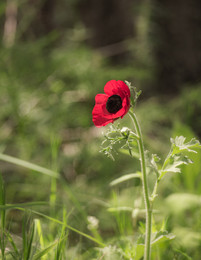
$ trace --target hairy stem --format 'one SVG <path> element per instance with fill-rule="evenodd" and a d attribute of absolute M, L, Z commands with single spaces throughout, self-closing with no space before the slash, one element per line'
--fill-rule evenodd
<path fill-rule="evenodd" d="M 142 178 L 142 182 L 144 199 L 146 211 L 146 228 L 145 241 L 144 260 L 149 260 L 151 256 L 151 240 L 152 220 L 152 210 L 150 201 L 149 197 L 148 186 L 146 170 L 146 166 L 144 149 L 142 136 L 140 126 L 134 112 L 129 112 L 129 114 L 132 120 L 136 130 L 136 134 L 138 135 L 139 139 L 137 140 L 138 144 L 139 151 L 140 155 L 141 166 Z"/>

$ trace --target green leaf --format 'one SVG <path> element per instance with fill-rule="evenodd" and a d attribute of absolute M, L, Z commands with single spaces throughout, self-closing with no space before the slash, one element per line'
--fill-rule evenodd
<path fill-rule="evenodd" d="M 181 171 L 181 165 L 186 164 L 186 165 L 192 163 L 193 163 L 187 156 L 179 155 L 175 155 L 168 158 L 168 163 L 165 168 L 163 168 L 160 172 L 160 180 L 166 173 L 170 172 L 169 173 L 175 172 L 176 173 L 180 173 Z"/>
<path fill-rule="evenodd" d="M 157 164 L 160 160 L 160 157 L 156 154 L 150 154 L 149 151 L 146 151 L 145 155 L 146 157 L 146 161 L 147 167 L 150 167 L 156 174 L 158 178 L 159 175 L 159 169 Z"/>
<path fill-rule="evenodd" d="M 144 253 L 144 244 L 137 244 L 136 248 L 135 249 L 135 258 L 133 259 L 138 260 L 139 260 L 143 257 Z"/>
<path fill-rule="evenodd" d="M 121 149 L 127 150 L 129 155 L 132 156 L 133 156 L 133 148 L 137 145 L 136 141 L 139 137 L 130 129 L 126 127 L 120 128 L 119 125 L 111 125 L 106 132 L 104 136 L 105 138 L 101 145 L 101 152 L 108 156 L 110 159 L 114 160 L 114 158 L 113 153 L 117 153 L 118 148 L 119 149 L 118 145 L 121 145 Z M 134 152 L 134 157 L 135 155 L 135 150 Z"/>
<path fill-rule="evenodd" d="M 141 173 L 139 172 L 135 173 L 133 173 L 124 175 L 114 180 L 110 183 L 110 186 L 114 186 L 122 183 L 123 182 L 127 181 L 134 178 L 141 178 Z"/>
<path fill-rule="evenodd" d="M 181 171 L 180 167 L 182 166 L 180 165 L 187 164 L 185 165 L 192 163 L 192 162 L 186 154 L 188 152 L 192 152 L 196 153 L 196 150 L 194 149 L 201 148 L 200 142 L 194 138 L 190 140 L 191 141 L 185 143 L 186 138 L 182 136 L 177 136 L 175 139 L 171 138 L 171 142 L 172 144 L 171 149 L 167 157 L 164 162 L 162 169 L 159 171 L 160 175 L 158 180 L 160 180 L 165 174 L 169 172 L 173 172 L 180 173 Z"/>
<path fill-rule="evenodd" d="M 163 242 L 174 239 L 175 237 L 175 235 L 171 233 L 169 233 L 166 231 L 158 231 L 160 232 L 156 232 L 152 234 L 152 239 L 151 244 L 155 246 L 156 245 Z"/>
<path fill-rule="evenodd" d="M 173 149 L 172 154 L 176 154 L 181 152 L 182 151 L 195 152 L 195 153 L 197 152 L 193 149 L 200 148 L 201 148 L 200 142 L 194 138 L 192 138 L 189 142 L 185 143 L 186 138 L 182 136 L 177 137 L 175 139 L 171 138 L 170 141 L 171 139 L 172 147 Z"/>
<path fill-rule="evenodd" d="M 131 102 L 133 106 L 134 108 L 135 106 L 137 101 L 142 92 L 141 90 L 137 91 L 137 88 L 131 85 L 131 83 L 125 80 L 125 82 L 129 88 L 133 96 L 133 98 L 131 98 Z"/>

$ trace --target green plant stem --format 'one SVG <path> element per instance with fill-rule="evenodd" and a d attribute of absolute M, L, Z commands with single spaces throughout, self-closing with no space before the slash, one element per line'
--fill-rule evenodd
<path fill-rule="evenodd" d="M 146 226 L 145 241 L 144 260 L 149 260 L 151 256 L 151 240 L 152 220 L 152 210 L 150 201 L 149 197 L 148 186 L 146 170 L 146 165 L 144 149 L 143 141 L 140 126 L 134 112 L 129 112 L 129 114 L 132 120 L 136 130 L 136 132 L 139 138 L 137 139 L 140 156 L 141 165 L 142 179 L 143 192 L 145 205 L 146 211 Z"/>

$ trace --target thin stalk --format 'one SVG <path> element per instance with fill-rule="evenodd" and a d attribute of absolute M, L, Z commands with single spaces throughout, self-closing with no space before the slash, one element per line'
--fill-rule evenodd
<path fill-rule="evenodd" d="M 151 256 L 151 240 L 152 220 L 152 211 L 151 204 L 149 198 L 148 186 L 146 170 L 146 166 L 144 148 L 143 141 L 140 126 L 134 112 L 129 112 L 129 114 L 132 120 L 136 130 L 136 133 L 139 137 L 138 141 L 137 139 L 140 156 L 141 165 L 142 179 L 143 192 L 145 205 L 146 213 L 146 226 L 145 241 L 144 260 L 149 260 Z"/>

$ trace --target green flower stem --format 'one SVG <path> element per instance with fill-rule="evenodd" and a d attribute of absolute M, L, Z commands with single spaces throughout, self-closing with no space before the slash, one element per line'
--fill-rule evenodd
<path fill-rule="evenodd" d="M 136 117 L 135 113 L 130 111 L 129 114 L 132 120 L 136 130 L 136 133 L 139 137 L 138 141 L 137 139 L 140 156 L 141 166 L 142 178 L 142 182 L 144 199 L 146 211 L 146 228 L 145 241 L 144 260 L 149 260 L 151 256 L 151 240 L 152 220 L 152 210 L 150 201 L 149 197 L 148 186 L 146 170 L 146 166 L 144 149 L 142 136 L 140 126 Z"/>

